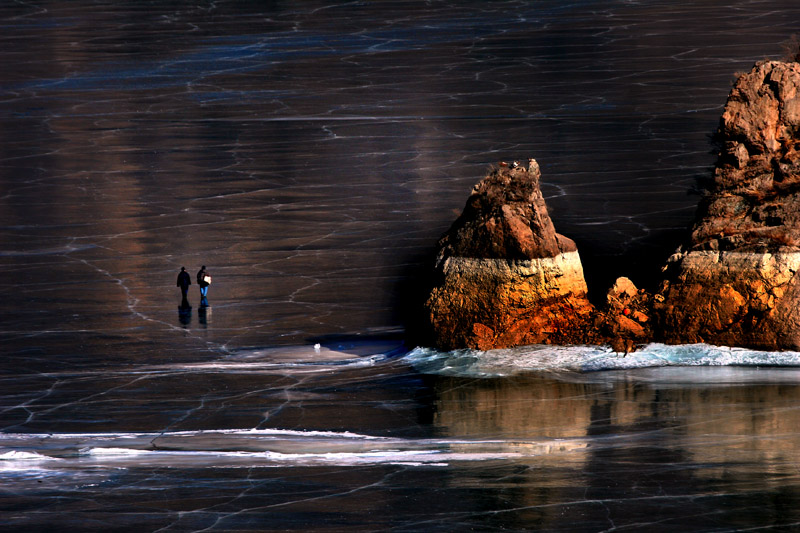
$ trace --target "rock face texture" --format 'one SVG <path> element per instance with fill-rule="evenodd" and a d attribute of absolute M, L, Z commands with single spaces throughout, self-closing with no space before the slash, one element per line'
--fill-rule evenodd
<path fill-rule="evenodd" d="M 462 213 L 438 244 L 435 284 L 426 303 L 435 345 L 441 349 L 470 348 L 487 349 L 539 343 L 568 344 L 586 342 L 592 331 L 591 317 L 593 309 L 586 296 L 587 288 L 575 242 L 555 232 L 539 187 L 540 169 L 532 158 L 527 169 L 521 166 L 500 166 L 475 186 Z"/>
<path fill-rule="evenodd" d="M 649 342 L 653 336 L 651 314 L 652 301 L 649 293 L 636 287 L 631 280 L 625 277 L 619 277 L 607 293 L 605 305 L 598 313 L 595 319 L 595 324 L 598 330 L 597 343 L 608 343 L 617 353 L 628 353 L 634 351 L 637 346 Z"/>
<path fill-rule="evenodd" d="M 698 219 L 687 246 L 671 257 L 666 268 L 667 277 L 655 304 L 660 333 L 665 341 L 675 343 L 707 342 L 712 344 L 747 346 L 774 349 L 800 349 L 800 278 L 796 275 L 800 267 L 800 103 L 800 64 L 764 60 L 739 78 L 729 96 L 718 132 L 721 148 L 710 193 L 698 210 Z"/>

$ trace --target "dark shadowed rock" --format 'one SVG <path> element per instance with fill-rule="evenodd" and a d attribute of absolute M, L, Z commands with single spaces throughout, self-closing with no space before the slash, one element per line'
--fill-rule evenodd
<path fill-rule="evenodd" d="M 698 219 L 687 246 L 669 259 L 666 269 L 668 276 L 658 296 L 662 301 L 656 305 L 661 333 L 666 341 L 675 343 L 698 342 L 771 348 L 800 348 L 800 284 L 796 274 L 800 266 L 800 94 L 800 64 L 764 60 L 739 78 L 731 92 L 722 117 L 718 134 L 721 148 L 715 170 L 713 187 L 698 211 Z"/>
<path fill-rule="evenodd" d="M 474 188 L 461 215 L 439 242 L 436 270 L 437 280 L 426 303 L 435 344 L 442 349 L 469 347 L 483 349 L 540 343 L 572 344 L 587 341 L 592 334 L 591 319 L 593 308 L 586 297 L 587 289 L 579 256 L 574 241 L 556 233 L 547 211 L 539 186 L 540 172 L 536 160 L 530 160 L 529 167 L 502 167 L 494 170 Z"/>

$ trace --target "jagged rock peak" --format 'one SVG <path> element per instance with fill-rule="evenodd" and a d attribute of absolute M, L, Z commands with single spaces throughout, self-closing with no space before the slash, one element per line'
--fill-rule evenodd
<path fill-rule="evenodd" d="M 764 61 L 755 64 L 751 71 L 740 76 L 730 94 L 721 119 L 718 136 L 721 147 L 711 190 L 698 211 L 698 218 L 686 250 L 673 255 L 666 266 L 667 278 L 662 286 L 660 302 L 656 305 L 661 335 L 667 342 L 682 343 L 702 342 L 776 349 L 800 349 L 800 243 L 800 64 L 793 62 Z"/>
<path fill-rule="evenodd" d="M 463 212 L 440 242 L 441 256 L 508 259 L 530 259 L 554 256 L 577 249 L 573 241 L 556 233 L 540 190 L 540 167 L 534 159 L 530 159 L 527 168 L 516 163 L 509 165 L 500 164 L 474 187 Z"/>
<path fill-rule="evenodd" d="M 532 158 L 527 166 L 501 164 L 474 187 L 463 212 L 440 241 L 436 270 L 436 279 L 426 303 L 433 343 L 439 348 L 448 349 L 468 347 L 486 349 L 538 343 L 571 344 L 586 342 L 593 307 L 586 297 L 587 289 L 579 256 L 574 242 L 556 233 L 539 189 L 540 169 Z"/>
<path fill-rule="evenodd" d="M 700 216 L 691 237 L 691 249 L 773 251 L 800 245 L 800 123 L 800 64 L 774 61 L 764 61 L 756 64 L 751 71 L 740 76 L 730 94 L 721 119 L 717 137 L 721 147 L 710 192 L 699 211 Z"/>

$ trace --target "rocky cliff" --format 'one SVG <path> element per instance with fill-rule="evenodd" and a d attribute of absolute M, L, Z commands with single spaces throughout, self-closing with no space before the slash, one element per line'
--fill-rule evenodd
<path fill-rule="evenodd" d="M 574 242 L 556 233 L 539 189 L 540 170 L 534 159 L 528 166 L 499 166 L 475 187 L 462 214 L 439 243 L 435 284 L 426 303 L 435 344 L 442 349 L 469 347 L 483 349 L 541 343 L 566 344 L 584 343 L 609 344 L 621 353 L 653 340 L 675 343 L 695 343 L 800 350 L 800 110 L 800 62 L 763 61 L 738 79 L 730 94 L 717 133 L 720 150 L 710 190 L 698 209 L 698 217 L 687 243 L 667 260 L 664 281 L 655 295 L 637 289 L 627 278 L 619 278 L 599 309 L 588 301 L 582 266 Z"/>
<path fill-rule="evenodd" d="M 439 243 L 436 265 L 436 282 L 426 303 L 435 343 L 441 349 L 469 347 L 483 349 L 540 343 L 570 344 L 585 342 L 593 330 L 591 323 L 593 308 L 586 297 L 587 289 L 578 252 L 574 242 L 555 231 L 539 187 L 540 171 L 537 162 L 531 158 L 528 166 L 500 166 L 475 186 L 462 213 Z"/>
<path fill-rule="evenodd" d="M 657 298 L 664 301 L 656 304 L 660 335 L 668 342 L 679 343 L 704 342 L 714 344 L 759 347 L 771 349 L 800 349 L 800 278 L 796 275 L 800 267 L 800 104 L 800 64 L 764 60 L 739 78 L 729 96 L 719 127 L 718 138 L 721 147 L 715 170 L 713 185 L 701 207 L 688 244 L 671 257 L 666 268 L 667 278 Z"/>

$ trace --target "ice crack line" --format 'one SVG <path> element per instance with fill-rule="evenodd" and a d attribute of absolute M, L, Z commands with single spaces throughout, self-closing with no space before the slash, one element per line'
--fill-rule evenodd
<path fill-rule="evenodd" d="M 124 291 L 126 299 L 126 306 L 129 312 L 135 317 L 143 321 L 154 323 L 168 328 L 173 331 L 180 332 L 205 344 L 212 350 L 222 354 L 227 354 L 228 350 L 222 345 L 210 341 L 190 332 L 184 328 L 159 319 L 148 316 L 137 309 L 140 300 L 136 297 L 123 279 L 116 276 L 107 270 L 93 264 L 88 260 L 76 258 L 69 258 L 75 261 L 77 261 L 101 274 L 103 276 L 111 280 L 116 284 Z"/>

